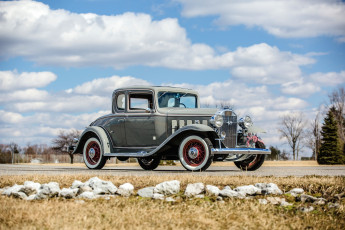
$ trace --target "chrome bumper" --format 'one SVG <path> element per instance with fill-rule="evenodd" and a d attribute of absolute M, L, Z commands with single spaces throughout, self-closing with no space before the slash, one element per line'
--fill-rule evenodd
<path fill-rule="evenodd" d="M 251 148 L 212 148 L 211 151 L 212 154 L 248 154 L 252 155 L 253 154 L 271 154 L 271 152 L 269 149 Z"/>

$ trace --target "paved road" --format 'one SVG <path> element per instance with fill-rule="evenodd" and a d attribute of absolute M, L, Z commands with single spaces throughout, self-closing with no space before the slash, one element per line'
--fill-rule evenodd
<path fill-rule="evenodd" d="M 138 166 L 118 166 L 106 167 L 101 170 L 90 170 L 83 166 L 66 166 L 44 165 L 18 165 L 0 164 L 0 176 L 5 175 L 26 175 L 30 174 L 47 175 L 58 175 L 65 174 L 72 175 L 76 174 L 101 175 L 128 176 L 133 175 L 133 176 L 156 175 L 183 175 L 190 174 L 210 176 L 212 175 L 219 176 L 235 176 L 239 175 L 254 176 L 271 176 L 271 175 L 280 177 L 291 176 L 319 175 L 326 176 L 345 176 L 345 166 L 307 166 L 303 167 L 297 166 L 262 166 L 259 170 L 252 172 L 244 172 L 233 166 L 229 166 L 225 167 L 221 166 L 211 166 L 206 172 L 193 172 L 187 171 L 181 166 L 161 166 L 153 171 L 147 171 L 143 170 Z"/>

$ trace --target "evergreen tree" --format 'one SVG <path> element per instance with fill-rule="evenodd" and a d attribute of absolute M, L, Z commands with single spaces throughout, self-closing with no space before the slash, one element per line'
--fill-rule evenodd
<path fill-rule="evenodd" d="M 339 136 L 338 129 L 338 125 L 335 117 L 334 116 L 335 112 L 335 108 L 333 107 L 328 111 L 327 115 L 324 120 L 324 124 L 322 127 L 321 136 L 322 134 L 322 141 L 319 154 L 317 158 L 318 163 L 321 164 L 344 164 L 345 162 L 345 157 L 343 152 L 342 145 L 343 145 Z"/>

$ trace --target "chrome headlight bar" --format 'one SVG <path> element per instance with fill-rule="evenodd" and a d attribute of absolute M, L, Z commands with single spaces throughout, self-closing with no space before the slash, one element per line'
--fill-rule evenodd
<path fill-rule="evenodd" d="M 246 116 L 243 118 L 239 119 L 239 124 L 241 128 L 245 128 L 247 129 L 253 125 L 252 118 L 251 120 L 250 116 L 246 115 L 248 116 Z"/>
<path fill-rule="evenodd" d="M 219 128 L 223 125 L 224 121 L 223 122 L 223 117 L 221 113 L 221 111 L 218 112 L 213 116 L 210 118 L 210 123 L 216 127 Z"/>

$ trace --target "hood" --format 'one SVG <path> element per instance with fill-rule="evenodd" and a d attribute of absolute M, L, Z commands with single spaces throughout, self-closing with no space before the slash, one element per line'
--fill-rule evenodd
<path fill-rule="evenodd" d="M 199 116 L 213 116 L 218 110 L 219 109 L 201 108 L 160 108 L 159 111 L 168 115 L 169 116 L 183 115 L 188 116 L 188 115 Z"/>

